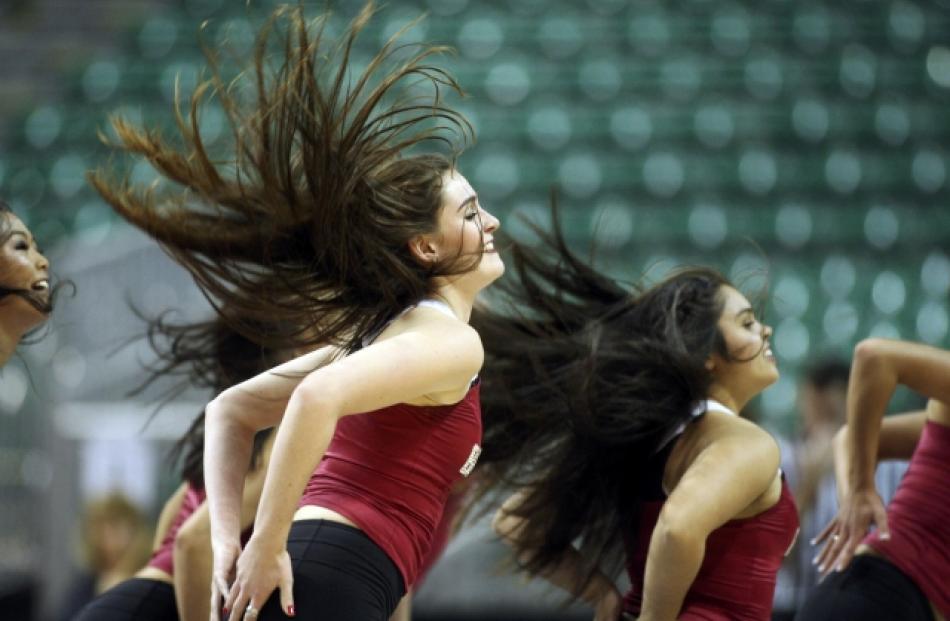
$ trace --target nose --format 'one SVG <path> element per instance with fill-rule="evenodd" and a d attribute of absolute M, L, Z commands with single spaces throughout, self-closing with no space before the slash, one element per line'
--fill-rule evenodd
<path fill-rule="evenodd" d="M 482 209 L 483 214 L 481 220 L 482 218 L 483 230 L 485 232 L 492 232 L 500 228 L 500 221 L 496 218 L 490 213 L 486 210 Z"/>
<path fill-rule="evenodd" d="M 36 268 L 41 271 L 48 272 L 49 268 L 49 262 L 47 258 L 41 253 L 37 251 L 36 254 Z"/>
<path fill-rule="evenodd" d="M 763 324 L 763 338 L 770 338 L 773 332 L 773 328 L 767 324 Z"/>

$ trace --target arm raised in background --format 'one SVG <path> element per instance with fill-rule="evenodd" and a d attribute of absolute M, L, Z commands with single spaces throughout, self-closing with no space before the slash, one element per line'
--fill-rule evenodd
<path fill-rule="evenodd" d="M 941 422 L 950 403 L 950 352 L 918 343 L 874 338 L 861 341 L 855 349 L 848 391 L 847 424 L 836 443 L 840 456 L 836 458 L 836 477 L 846 488 L 839 491 L 839 513 L 816 539 L 815 543 L 826 543 L 816 559 L 820 571 L 842 570 L 850 563 L 855 551 L 873 523 L 878 527 L 882 540 L 890 537 L 885 508 L 875 486 L 874 475 L 879 458 L 910 456 L 925 421 L 919 413 L 897 418 L 894 422 L 883 424 L 885 410 L 897 385 L 903 385 L 930 398 L 926 418 Z"/>
<path fill-rule="evenodd" d="M 640 621 L 674 621 L 680 613 L 685 597 L 703 562 L 707 536 L 726 522 L 739 516 L 770 489 L 776 478 L 780 460 L 779 449 L 773 438 L 750 422 L 727 415 L 712 412 L 693 425 L 703 426 L 704 444 L 692 458 L 664 504 L 650 541 L 646 565 Z"/>
<path fill-rule="evenodd" d="M 292 604 L 292 576 L 286 542 L 296 504 L 310 476 L 328 448 L 340 417 L 372 411 L 397 403 L 434 402 L 436 396 L 445 404 L 458 402 L 467 393 L 471 379 L 481 366 L 483 353 L 477 333 L 467 325 L 428 309 L 417 309 L 405 315 L 406 320 L 416 313 L 429 313 L 430 320 L 417 322 L 412 328 L 373 344 L 310 373 L 293 390 L 278 432 L 255 523 L 254 533 L 237 562 L 235 578 L 225 602 L 233 620 L 239 619 L 248 603 L 258 609 L 279 585 L 282 610 L 287 611 Z M 208 445 L 206 464 L 211 460 L 222 471 L 233 454 L 226 450 L 229 440 L 219 429 L 216 446 Z M 215 586 L 225 592 L 231 567 L 219 564 L 217 547 L 215 553 Z M 216 511 L 227 510 L 227 506 L 211 504 L 213 529 Z M 213 491 L 209 486 L 209 495 L 223 491 L 222 486 Z"/>

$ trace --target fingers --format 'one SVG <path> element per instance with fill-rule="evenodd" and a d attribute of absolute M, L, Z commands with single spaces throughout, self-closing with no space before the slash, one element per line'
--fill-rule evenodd
<path fill-rule="evenodd" d="M 241 590 L 239 583 L 235 582 L 231 589 L 225 602 L 225 612 L 228 617 L 228 621 L 241 621 L 244 617 L 245 609 L 249 603 L 249 599 Z"/>
<path fill-rule="evenodd" d="M 840 536 L 836 532 L 826 539 L 824 546 L 812 562 L 818 566 L 819 573 L 823 575 L 826 573 L 826 569 L 830 566 L 830 561 L 836 558 L 839 552 L 839 547 Z"/>
<path fill-rule="evenodd" d="M 278 585 L 280 604 L 282 609 L 288 617 L 295 617 L 295 610 L 293 598 L 293 575 L 288 561 L 287 563 L 282 563 L 280 580 Z"/>
<path fill-rule="evenodd" d="M 219 608 L 221 604 L 222 595 L 217 583 L 217 580 L 213 579 L 211 587 L 210 615 L 209 617 L 210 621 L 220 621 L 220 617 Z"/>
<path fill-rule="evenodd" d="M 831 520 L 817 536 L 812 539 L 810 543 L 813 545 L 819 544 L 826 540 L 829 536 L 833 534 L 837 526 L 837 520 Z"/>
<path fill-rule="evenodd" d="M 890 539 L 890 532 L 887 517 L 887 513 L 885 507 L 882 505 L 877 505 L 874 509 L 874 520 L 878 529 L 878 535 L 882 540 L 886 540 Z"/>

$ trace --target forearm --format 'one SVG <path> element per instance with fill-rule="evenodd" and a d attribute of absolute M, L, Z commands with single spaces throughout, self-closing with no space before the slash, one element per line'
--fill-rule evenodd
<path fill-rule="evenodd" d="M 181 621 L 206 621 L 209 617 L 209 595 L 211 591 L 212 555 L 209 532 L 205 531 L 202 538 L 196 534 L 181 545 L 176 545 L 174 551 L 174 586 L 176 603 Z"/>
<path fill-rule="evenodd" d="M 283 422 L 278 430 L 263 486 L 255 520 L 254 539 L 264 540 L 275 546 L 284 546 L 296 507 L 308 480 L 325 453 L 333 436 L 339 415 L 337 404 L 325 397 L 330 391 L 322 388 L 302 386 L 290 399 Z"/>
<path fill-rule="evenodd" d="M 847 496 L 849 492 L 849 465 L 851 460 L 846 440 L 846 435 L 847 427 L 842 427 L 835 435 L 833 441 L 833 450 L 834 470 L 838 503 L 841 504 L 843 498 Z"/>
<path fill-rule="evenodd" d="M 211 527 L 211 536 L 236 540 L 240 533 L 240 522 L 243 490 L 246 468 L 251 456 L 254 430 L 243 425 L 238 418 L 216 399 L 206 409 L 204 473 Z"/>
<path fill-rule="evenodd" d="M 873 489 L 881 423 L 888 403 L 897 385 L 897 374 L 894 368 L 889 364 L 885 352 L 888 342 L 877 340 L 866 340 L 856 346 L 848 392 L 847 423 L 844 434 L 843 448 L 847 456 L 846 477 L 848 490 Z"/>
<path fill-rule="evenodd" d="M 652 535 L 646 566 L 640 621 L 676 621 L 687 593 L 695 578 L 703 561 L 705 550 L 705 537 L 684 528 L 671 528 L 665 525 L 661 517 Z"/>

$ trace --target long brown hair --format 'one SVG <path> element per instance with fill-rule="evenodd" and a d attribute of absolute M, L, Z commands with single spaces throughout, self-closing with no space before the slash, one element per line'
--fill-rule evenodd
<path fill-rule="evenodd" d="M 712 353 L 730 358 L 717 324 L 723 308 L 722 288 L 730 283 L 717 271 L 702 267 L 681 268 L 654 285 L 624 285 L 579 259 L 567 246 L 555 215 L 553 233 L 535 229 L 542 241 L 537 248 L 506 241 L 511 253 L 505 278 L 495 288 L 507 304 L 473 311 L 472 323 L 479 332 L 486 352 L 481 376 L 484 442 L 479 481 L 482 493 L 522 489 L 523 501 L 512 513 L 524 520 L 515 545 L 519 562 L 528 573 L 539 574 L 556 567 L 570 548 L 579 547 L 581 564 L 576 592 L 580 592 L 599 568 L 615 576 L 623 564 L 623 535 L 633 530 L 656 453 L 690 417 L 693 406 L 706 397 L 712 378 L 704 363 Z"/>
<path fill-rule="evenodd" d="M 335 43 L 326 35 L 327 14 L 308 23 L 300 6 L 278 8 L 257 35 L 253 66 L 232 81 L 226 80 L 216 54 L 206 49 L 210 78 L 194 89 L 187 117 L 177 102 L 175 112 L 181 146 L 170 145 L 156 130 L 136 127 L 120 117 L 112 119 L 120 150 L 144 158 L 177 189 L 160 193 L 100 170 L 90 175 L 90 182 L 120 215 L 155 238 L 190 272 L 220 314 L 249 337 L 275 347 L 334 343 L 351 349 L 398 311 L 431 293 L 433 277 L 472 269 L 479 258 L 451 257 L 437 264 L 424 265 L 412 256 L 407 243 L 415 236 L 436 231 L 443 175 L 453 168 L 455 154 L 474 137 L 469 122 L 444 102 L 444 92 L 462 93 L 453 77 L 430 61 L 446 47 L 399 43 L 400 32 L 390 39 L 359 74 L 353 74 L 351 56 L 355 41 L 376 10 L 370 1 Z M 233 153 L 224 159 L 211 157 L 199 131 L 199 108 L 214 103 L 222 108 L 230 124 Z M 406 151 L 423 143 L 449 150 L 448 154 L 406 155 Z M 253 101 L 240 88 L 253 83 Z M 255 329 L 262 324 L 272 327 L 266 334 Z"/>

